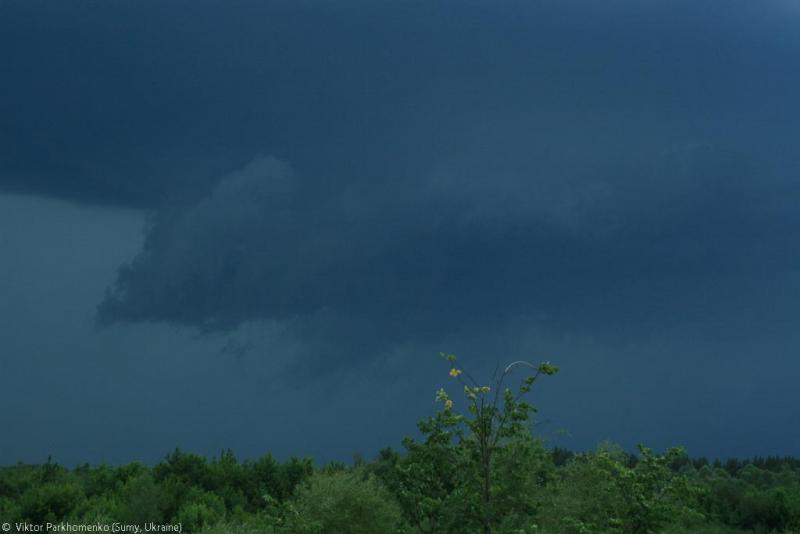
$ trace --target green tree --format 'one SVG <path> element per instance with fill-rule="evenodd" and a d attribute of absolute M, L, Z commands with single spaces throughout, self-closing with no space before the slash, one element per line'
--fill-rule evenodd
<path fill-rule="evenodd" d="M 41 524 L 48 522 L 57 522 L 65 520 L 85 498 L 80 486 L 72 482 L 47 482 L 29 487 L 27 491 L 20 498 L 20 514 L 22 518 L 32 523 Z"/>
<path fill-rule="evenodd" d="M 530 417 L 537 409 L 524 400 L 539 376 L 556 374 L 559 369 L 546 361 L 536 365 L 523 361 L 514 362 L 494 377 L 491 386 L 481 384 L 456 366 L 456 355 L 440 353 L 450 366 L 449 375 L 462 386 L 466 403 L 465 413 L 460 413 L 455 402 L 443 387 L 436 393 L 436 400 L 442 403 L 442 409 L 417 425 L 426 439 L 420 443 L 408 438 L 404 442 L 409 454 L 401 472 L 405 475 L 401 498 L 417 529 L 429 532 L 478 529 L 487 534 L 507 517 L 519 499 L 511 496 L 527 483 L 519 481 L 499 480 L 494 477 L 501 469 L 507 475 L 523 470 L 523 460 L 535 456 L 536 446 L 530 431 Z M 533 372 L 523 377 L 515 391 L 505 385 L 513 370 L 529 367 Z M 520 456 L 509 453 L 512 449 L 528 453 Z"/>
<path fill-rule="evenodd" d="M 161 523 L 165 517 L 166 497 L 162 489 L 155 481 L 149 470 L 143 470 L 142 472 L 127 481 L 120 492 L 120 503 L 117 513 L 118 519 L 124 523 L 142 525 L 149 522 Z"/>
<path fill-rule="evenodd" d="M 310 530 L 322 534 L 332 534 L 345 533 L 354 534 L 393 533 L 402 528 L 403 520 L 401 509 L 387 489 L 373 476 L 365 473 L 361 470 L 349 471 L 329 470 L 315 473 L 307 482 L 298 489 L 294 502 L 297 511 L 302 518 L 311 524 Z"/>
<path fill-rule="evenodd" d="M 597 452 L 577 455 L 559 472 L 559 480 L 549 488 L 545 497 L 544 512 L 541 518 L 545 531 L 577 533 L 639 533 L 662 532 L 670 524 L 683 525 L 684 530 L 691 530 L 688 526 L 705 522 L 705 517 L 699 512 L 703 489 L 686 476 L 672 469 L 671 465 L 686 455 L 681 448 L 673 448 L 658 456 L 647 448 L 640 445 L 640 455 L 633 465 L 629 465 L 629 456 L 616 446 L 604 445 Z"/>
<path fill-rule="evenodd" d="M 199 532 L 203 527 L 216 524 L 225 518 L 225 505 L 223 499 L 213 493 L 201 490 L 198 488 L 193 488 L 185 498 L 183 503 L 173 519 L 176 523 L 180 523 L 187 532 Z"/>

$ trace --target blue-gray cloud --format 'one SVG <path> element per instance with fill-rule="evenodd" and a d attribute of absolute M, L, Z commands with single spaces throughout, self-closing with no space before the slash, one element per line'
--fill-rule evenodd
<path fill-rule="evenodd" d="M 544 391 L 548 413 L 582 435 L 580 447 L 603 437 L 668 445 L 681 440 L 702 453 L 761 453 L 765 442 L 785 454 L 796 444 L 795 335 L 800 265 L 797 251 L 800 94 L 800 13 L 788 2 L 673 1 L 666 4 L 631 0 L 455 1 L 197 2 L 75 2 L 0 2 L 0 190 L 70 201 L 71 209 L 27 197 L 7 197 L 0 245 L 8 257 L 0 315 L 15 333 L 0 338 L 3 369 L 13 382 L 7 419 L 22 436 L 35 419 L 37 436 L 52 422 L 90 430 L 92 422 L 66 423 L 121 387 L 138 393 L 104 405 L 97 420 L 167 430 L 159 443 L 100 441 L 95 455 L 113 446 L 122 459 L 141 445 L 153 459 L 178 438 L 212 450 L 236 434 L 254 454 L 275 441 L 272 428 L 254 434 L 266 403 L 283 422 L 308 414 L 314 429 L 282 433 L 286 452 L 299 442 L 322 443 L 320 454 L 345 456 L 353 442 L 383 445 L 427 410 L 436 378 L 425 355 L 451 349 L 490 373 L 496 359 L 543 356 L 564 364 L 559 387 Z M 325 388 L 305 372 L 288 389 L 279 370 L 294 364 L 323 375 Z M 173 406 L 210 421 L 191 429 L 174 423 Z M 73 383 L 89 373 L 104 389 L 74 397 Z M 59 387 L 34 399 L 23 388 L 42 377 Z M 216 406 L 199 412 L 179 403 L 203 396 Z M 137 215 L 122 228 L 111 215 L 124 206 Z M 141 246 L 130 241 L 140 216 L 148 217 Z M 12 461 L 29 448 L 21 442 L 4 454 Z M 86 456 L 81 439 L 71 440 L 74 459 Z M 103 332 L 90 333 L 94 302 Z M 764 425 L 758 432 L 734 419 L 739 416 Z M 171 395 L 157 391 L 174 380 L 182 385 Z M 230 418 L 242 406 L 255 406 L 253 413 Z M 401 394 L 410 396 L 412 408 L 395 401 Z M 336 416 L 358 411 L 357 423 Z"/>
<path fill-rule="evenodd" d="M 326 175 L 328 181 L 371 180 L 390 169 L 397 180 L 405 180 L 446 160 L 471 155 L 491 169 L 525 167 L 525 155 L 535 150 L 545 157 L 589 163 L 609 148 L 624 146 L 631 152 L 724 138 L 776 153 L 788 149 L 795 130 L 798 38 L 783 2 L 731 8 L 721 2 L 672 2 L 668 8 L 628 1 L 593 6 L 586 2 L 502 2 L 491 9 L 479 2 L 408 2 L 401 4 L 351 1 L 328 5 L 308 3 L 195 2 L 191 14 L 172 2 L 147 8 L 136 2 L 78 3 L 4 2 L 0 7 L 0 58 L 5 69 L 0 91 L 0 189 L 50 195 L 82 202 L 154 208 L 206 194 L 223 174 L 246 163 L 255 153 L 270 153 L 288 161 L 305 174 Z"/>
<path fill-rule="evenodd" d="M 565 180 L 558 173 L 506 174 L 473 167 L 440 169 L 399 185 L 377 178 L 372 184 L 342 182 L 321 197 L 319 178 L 298 176 L 288 165 L 270 157 L 258 157 L 238 171 L 224 176 L 210 193 L 191 205 L 160 212 L 150 225 L 143 252 L 123 269 L 99 310 L 101 324 L 148 321 L 227 331 L 253 320 L 281 321 L 325 356 L 337 355 L 337 363 L 379 353 L 397 343 L 439 340 L 453 332 L 497 328 L 518 316 L 537 317 L 559 331 L 598 331 L 623 324 L 630 330 L 670 320 L 686 297 L 716 279 L 732 276 L 766 277 L 799 264 L 792 238 L 781 229 L 797 226 L 794 187 L 737 153 L 697 145 L 658 154 L 622 156 L 611 166 Z"/>
<path fill-rule="evenodd" d="M 676 3 L 670 8 L 621 1 L 593 7 L 584 2 L 501 3 L 491 8 L 478 2 L 305 4 L 197 3 L 189 15 L 172 4 L 146 9 L 137 4 L 3 4 L 1 49 L 9 74 L 0 94 L 0 188 L 59 197 L 87 204 L 136 207 L 151 213 L 143 251 L 124 266 L 99 309 L 99 323 L 161 322 L 227 332 L 251 320 L 282 320 L 311 337 L 363 340 L 369 350 L 411 338 L 435 339 L 458 329 L 485 328 L 530 314 L 561 328 L 604 328 L 606 322 L 634 326 L 670 313 L 652 304 L 668 294 L 690 293 L 716 276 L 745 272 L 760 276 L 796 265 L 792 236 L 798 162 L 791 145 L 797 134 L 798 42 L 783 3 L 720 10 L 722 3 Z"/>

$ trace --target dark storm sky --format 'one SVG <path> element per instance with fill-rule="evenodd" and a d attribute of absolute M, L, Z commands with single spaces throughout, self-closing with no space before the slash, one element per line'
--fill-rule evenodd
<path fill-rule="evenodd" d="M 368 456 L 414 432 L 414 422 L 434 410 L 433 393 L 449 383 L 438 350 L 456 352 L 475 375 L 488 376 L 496 364 L 522 358 L 555 361 L 563 371 L 534 392 L 541 412 L 538 432 L 555 444 L 583 449 L 609 438 L 629 448 L 639 441 L 657 448 L 683 443 L 692 455 L 800 454 L 800 331 L 800 210 L 800 10 L 793 1 L 486 1 L 62 2 L 0 1 L 0 429 L 0 463 L 43 460 L 50 454 L 64 462 L 156 460 L 176 446 L 210 455 L 228 446 L 244 456 L 310 454 L 321 460 Z"/>

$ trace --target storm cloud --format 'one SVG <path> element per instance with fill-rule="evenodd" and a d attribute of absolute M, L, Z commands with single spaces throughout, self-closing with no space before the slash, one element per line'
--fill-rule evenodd
<path fill-rule="evenodd" d="M 595 331 L 609 327 L 608 320 L 635 328 L 669 320 L 685 303 L 681 298 L 718 279 L 745 274 L 764 277 L 798 265 L 793 238 L 781 229 L 796 224 L 793 187 L 737 154 L 696 146 L 661 154 L 621 157 L 614 167 L 565 179 L 559 174 L 506 174 L 478 168 L 440 170 L 399 185 L 378 178 L 371 184 L 340 184 L 321 197 L 319 179 L 297 176 L 288 165 L 272 157 L 260 157 L 221 179 L 212 191 L 192 205 L 159 212 L 148 228 L 143 252 L 122 270 L 99 310 L 99 322 L 163 322 L 211 331 L 230 331 L 251 320 L 279 321 L 328 347 L 322 354 L 339 356 L 339 366 L 358 358 L 336 353 L 344 338 L 362 346 L 362 358 L 404 342 L 437 341 L 458 331 L 498 328 L 518 316 L 537 317 L 557 330 Z"/>
<path fill-rule="evenodd" d="M 655 419 L 634 407 L 663 375 L 671 379 L 649 402 L 662 411 L 660 420 L 690 418 L 685 427 L 703 430 L 732 410 L 720 398 L 744 408 L 745 393 L 725 389 L 759 357 L 784 370 L 795 369 L 796 335 L 787 317 L 796 316 L 799 298 L 800 161 L 795 141 L 800 137 L 800 13 L 791 2 L 645 2 L 629 0 L 335 2 L 91 2 L 0 2 L 0 190 L 15 209 L 61 214 L 100 225 L 101 213 L 133 213 L 147 222 L 134 245 L 128 219 L 116 244 L 108 229 L 95 241 L 116 250 L 112 276 L 104 250 L 85 251 L 73 269 L 77 281 L 82 263 L 93 280 L 79 302 L 96 316 L 96 333 L 82 322 L 80 346 L 141 331 L 169 349 L 169 332 L 200 336 L 177 351 L 181 363 L 201 344 L 208 362 L 220 343 L 225 362 L 249 359 L 312 368 L 321 376 L 337 372 L 342 383 L 373 393 L 422 384 L 415 354 L 465 350 L 490 371 L 499 355 L 553 357 L 578 374 L 564 379 L 583 395 L 559 398 L 574 421 L 598 425 L 584 417 L 587 395 L 606 400 L 607 413 L 626 413 L 639 427 L 617 429 L 623 441 Z M 757 375 L 747 395 L 772 399 L 773 429 L 785 428 L 795 386 Z M 33 256 L 49 247 L 45 229 L 27 244 L 20 216 L 9 217 L 17 226 L 9 242 Z M 33 319 L 18 329 L 15 348 L 39 334 Z M 16 266 L 35 285 L 52 283 L 36 270 Z M 168 349 L 153 349 L 147 364 L 170 358 Z M 706 431 L 697 441 L 703 446 L 723 441 Z M 679 390 L 684 411 L 668 411 Z M 39 196 L 59 207 L 29 201 Z"/>
<path fill-rule="evenodd" d="M 42 26 L 41 12 L 6 4 L 17 25 L 4 33 L 55 31 L 70 47 L 30 45 L 10 63 L 16 75 L 6 94 L 26 86 L 42 94 L 21 107 L 5 97 L 9 127 L 0 186 L 92 203 L 140 207 L 151 213 L 143 252 L 124 266 L 99 308 L 98 323 L 163 322 L 210 331 L 231 331 L 248 321 L 275 320 L 311 332 L 372 339 L 369 351 L 417 337 L 432 340 L 457 330 L 501 324 L 515 316 L 535 316 L 564 328 L 605 328 L 604 319 L 629 324 L 659 312 L 654 303 L 730 272 L 780 268 L 795 261 L 791 240 L 781 229 L 797 223 L 791 207 L 799 192 L 792 180 L 799 162 L 786 151 L 799 109 L 789 95 L 800 84 L 794 64 L 781 61 L 797 51 L 797 42 L 781 29 L 785 5 L 722 12 L 684 3 L 672 9 L 621 2 L 601 8 L 580 2 L 525 4 L 510 2 L 490 9 L 480 3 L 296 5 L 244 3 L 222 13 L 220 4 L 205 2 L 184 13 L 166 6 L 146 11 L 127 3 L 87 8 L 93 19 L 51 5 L 52 26 Z"/>

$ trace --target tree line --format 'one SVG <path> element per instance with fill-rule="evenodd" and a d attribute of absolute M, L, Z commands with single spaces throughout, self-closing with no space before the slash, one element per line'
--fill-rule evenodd
<path fill-rule="evenodd" d="M 40 465 L 17 465 L 0 468 L 0 522 L 38 524 L 181 524 L 183 532 L 212 534 L 235 533 L 521 533 L 683 533 L 800 532 L 800 459 L 791 457 L 762 457 L 721 461 L 689 457 L 681 447 L 657 453 L 642 445 L 634 455 L 612 444 L 602 444 L 595 451 L 575 453 L 559 447 L 549 448 L 531 432 L 530 420 L 536 408 L 523 400 L 537 381 L 559 371 L 547 361 L 536 366 L 519 361 L 497 372 L 488 385 L 476 381 L 457 365 L 455 355 L 443 353 L 454 387 L 463 391 L 454 396 L 446 387 L 435 394 L 440 409 L 419 424 L 419 438 L 405 438 L 401 450 L 383 449 L 375 459 L 316 466 L 311 458 L 291 458 L 283 463 L 268 454 L 258 459 L 239 461 L 230 449 L 211 459 L 176 449 L 153 467 L 136 462 L 118 466 L 88 464 L 69 469 L 49 459 Z M 522 368 L 528 370 L 513 387 L 508 384 Z"/>

